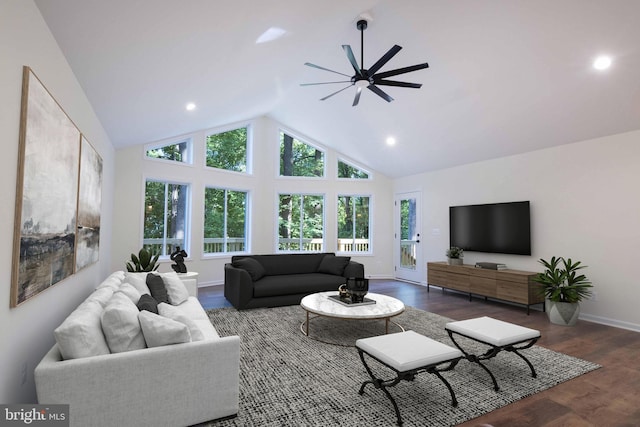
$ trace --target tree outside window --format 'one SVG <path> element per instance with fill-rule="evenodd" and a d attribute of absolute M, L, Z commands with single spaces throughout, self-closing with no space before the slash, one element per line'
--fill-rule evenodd
<path fill-rule="evenodd" d="M 324 250 L 324 195 L 285 194 L 279 194 L 279 221 L 278 226 L 279 232 L 278 251 L 302 251 L 319 252 Z"/>
<path fill-rule="evenodd" d="M 239 252 L 247 252 L 247 234 L 246 230 L 247 220 L 247 202 L 248 192 L 217 188 L 206 188 L 205 192 L 204 254 Z"/>
<path fill-rule="evenodd" d="M 247 151 L 249 127 L 248 126 L 220 133 L 207 135 L 206 140 L 206 166 L 231 171 L 247 173 Z"/>
<path fill-rule="evenodd" d="M 324 177 L 324 152 L 289 135 L 280 131 L 280 176 L 315 177 Z"/>
<path fill-rule="evenodd" d="M 146 150 L 146 156 L 152 158 L 167 160 L 186 163 L 190 162 L 189 155 L 190 143 L 189 139 L 185 141 L 153 148 Z"/>
<path fill-rule="evenodd" d="M 371 252 L 370 237 L 370 197 L 357 195 L 338 195 L 338 241 L 337 247 L 339 252 Z"/>
<path fill-rule="evenodd" d="M 188 194 L 190 188 L 186 185 L 159 181 L 147 180 L 145 187 L 145 212 L 143 246 L 154 254 L 169 256 L 177 246 L 188 251 Z"/>
<path fill-rule="evenodd" d="M 349 164 L 342 161 L 338 161 L 338 178 L 357 179 L 369 179 L 369 175 L 368 173 Z"/>

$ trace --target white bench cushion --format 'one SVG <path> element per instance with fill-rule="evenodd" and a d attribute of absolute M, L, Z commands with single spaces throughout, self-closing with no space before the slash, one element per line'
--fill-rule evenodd
<path fill-rule="evenodd" d="M 523 341 L 541 336 L 539 331 L 499 320 L 485 316 L 477 318 L 447 323 L 445 327 L 446 329 L 495 346 L 503 346 Z"/>
<path fill-rule="evenodd" d="M 356 346 L 384 363 L 400 372 L 403 372 L 419 368 L 462 357 L 462 351 L 441 343 L 412 331 L 403 332 L 356 340 Z"/>

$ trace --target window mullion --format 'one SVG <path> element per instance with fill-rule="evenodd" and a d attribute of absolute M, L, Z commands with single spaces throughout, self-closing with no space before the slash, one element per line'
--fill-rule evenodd
<path fill-rule="evenodd" d="M 164 210 L 163 217 L 163 233 L 162 248 L 161 255 L 166 255 L 167 235 L 168 231 L 167 228 L 168 206 L 168 193 L 169 183 L 164 183 L 164 203 L 163 212 Z"/>

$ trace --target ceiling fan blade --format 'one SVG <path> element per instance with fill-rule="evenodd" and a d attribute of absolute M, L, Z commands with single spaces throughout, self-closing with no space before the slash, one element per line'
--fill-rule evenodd
<path fill-rule="evenodd" d="M 384 99 L 388 102 L 394 101 L 392 100 L 394 99 L 376 86 L 372 84 L 366 87 Z"/>
<path fill-rule="evenodd" d="M 327 68 L 323 67 L 310 63 L 306 62 L 304 65 L 327 71 L 345 76 L 350 78 L 351 76 L 335 71 Z"/>
<path fill-rule="evenodd" d="M 368 69 L 369 75 L 373 75 L 377 71 L 383 66 L 394 56 L 403 48 L 399 45 L 395 45 L 386 53 L 373 65 Z"/>
<path fill-rule="evenodd" d="M 362 76 L 362 73 L 358 65 L 351 48 L 350 45 L 341 45 L 344 50 L 346 54 L 348 59 L 355 71 L 358 75 Z"/>
<path fill-rule="evenodd" d="M 356 93 L 352 106 L 354 106 L 354 107 L 358 105 L 360 97 L 362 90 L 361 88 L 358 88 L 356 92 Z"/>
<path fill-rule="evenodd" d="M 309 83 L 301 83 L 300 86 L 304 86 L 321 85 L 327 84 L 346 83 L 350 83 L 350 79 L 349 81 L 339 81 L 327 82 Z"/>
<path fill-rule="evenodd" d="M 350 85 L 331 94 L 319 100 L 323 101 L 345 90 L 354 85 L 352 84 L 350 84 Z"/>
<path fill-rule="evenodd" d="M 374 84 L 379 85 L 393 86 L 411 88 L 421 88 L 422 84 L 414 83 L 403 82 L 390 80 L 376 80 L 378 79 L 374 80 Z"/>
<path fill-rule="evenodd" d="M 419 64 L 407 67 L 401 68 L 380 73 L 373 75 L 374 79 L 384 79 L 384 78 L 419 70 L 424 69 L 429 67 L 428 63 L 422 63 L 424 64 Z"/>

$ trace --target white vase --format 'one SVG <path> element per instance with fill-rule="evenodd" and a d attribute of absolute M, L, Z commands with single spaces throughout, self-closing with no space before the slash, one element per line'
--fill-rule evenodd
<path fill-rule="evenodd" d="M 572 326 L 576 324 L 580 313 L 580 307 L 579 303 L 556 302 L 547 300 L 546 303 L 546 309 L 548 317 L 551 323 L 566 326 Z"/>

